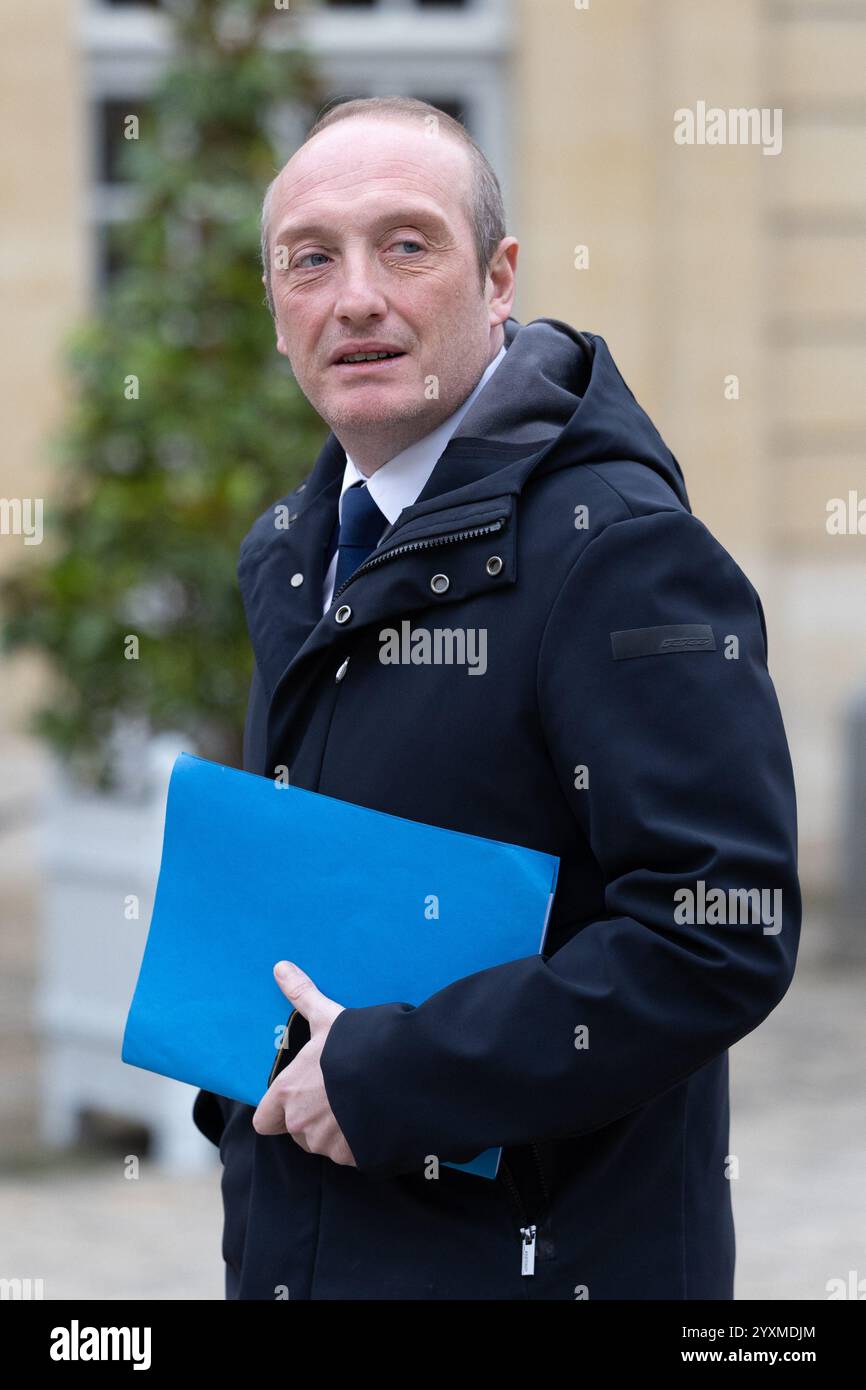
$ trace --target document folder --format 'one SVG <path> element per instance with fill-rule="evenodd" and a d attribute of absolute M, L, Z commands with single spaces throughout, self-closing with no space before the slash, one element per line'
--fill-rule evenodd
<path fill-rule="evenodd" d="M 174 764 L 168 791 L 161 863 L 151 923 L 122 1044 L 122 1061 L 256 1107 L 261 1100 L 292 1009 L 273 977 L 273 965 L 282 958 L 296 962 L 328 997 L 349 1008 L 396 1002 L 418 1005 L 457 978 L 541 951 L 558 873 L 557 856 L 402 818 L 181 753 Z M 447 1165 L 495 1178 L 502 1148 L 490 1148 L 468 1162 Z"/>

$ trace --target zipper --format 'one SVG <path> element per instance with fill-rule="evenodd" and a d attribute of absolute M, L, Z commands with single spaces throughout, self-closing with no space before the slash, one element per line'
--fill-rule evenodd
<path fill-rule="evenodd" d="M 520 1230 L 523 1237 L 521 1271 L 522 1276 L 534 1276 L 535 1265 L 536 1226 L 533 1224 Z"/>
<path fill-rule="evenodd" d="M 545 1180 L 543 1169 L 537 1145 L 531 1143 L 530 1148 L 534 1158 L 539 1177 L 539 1181 L 545 1200 L 549 1202 L 550 1196 Z"/>
<path fill-rule="evenodd" d="M 537 1224 L 529 1221 L 524 1203 L 513 1175 L 504 1157 L 500 1161 L 500 1171 L 506 1186 L 512 1194 L 519 1214 L 521 1243 L 521 1276 L 534 1276 L 535 1270 Z M 549 1204 L 549 1195 L 537 1146 L 533 1144 L 530 1146 L 538 1172 L 540 1185 L 545 1201 Z"/>
<path fill-rule="evenodd" d="M 336 591 L 332 598 L 332 604 L 348 585 L 362 574 L 387 560 L 402 554 L 456 542 L 499 531 L 504 527 L 504 519 L 501 518 L 488 524 L 423 540 L 408 542 L 369 558 L 345 580 Z"/>

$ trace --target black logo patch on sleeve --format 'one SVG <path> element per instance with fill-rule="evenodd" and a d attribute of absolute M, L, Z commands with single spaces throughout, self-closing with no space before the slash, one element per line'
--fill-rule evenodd
<path fill-rule="evenodd" d="M 680 652 L 714 651 L 716 644 L 712 628 L 709 624 L 673 624 L 610 632 L 614 660 Z"/>

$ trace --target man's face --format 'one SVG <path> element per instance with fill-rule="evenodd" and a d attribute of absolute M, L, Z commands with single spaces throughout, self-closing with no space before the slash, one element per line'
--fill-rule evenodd
<path fill-rule="evenodd" d="M 499 326 L 511 311 L 515 246 L 482 291 L 469 215 L 471 167 L 464 147 L 448 136 L 428 133 L 420 122 L 363 118 L 346 119 L 321 132 L 287 163 L 274 189 L 270 218 L 271 270 L 278 350 L 287 356 L 302 392 L 352 455 L 384 460 L 449 416 L 470 392 L 502 340 Z M 400 355 L 375 362 L 343 363 L 345 353 L 382 348 Z"/>

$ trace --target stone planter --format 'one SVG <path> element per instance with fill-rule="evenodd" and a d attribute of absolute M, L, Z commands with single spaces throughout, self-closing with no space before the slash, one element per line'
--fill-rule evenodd
<path fill-rule="evenodd" d="M 215 1148 L 195 1129 L 191 1114 L 196 1088 L 124 1064 L 120 1056 L 123 1031 L 145 944 L 159 869 L 168 779 L 177 752 L 195 750 L 189 738 L 163 735 L 139 747 L 134 763 L 140 771 L 125 782 L 123 794 L 100 795 L 73 782 L 58 762 L 45 790 L 41 820 L 42 936 L 35 1010 L 42 1047 L 40 1116 L 42 1141 L 49 1146 L 65 1146 L 75 1139 L 84 1109 L 145 1123 L 153 1137 L 152 1155 L 162 1167 L 175 1172 L 201 1171 L 218 1162 Z"/>

